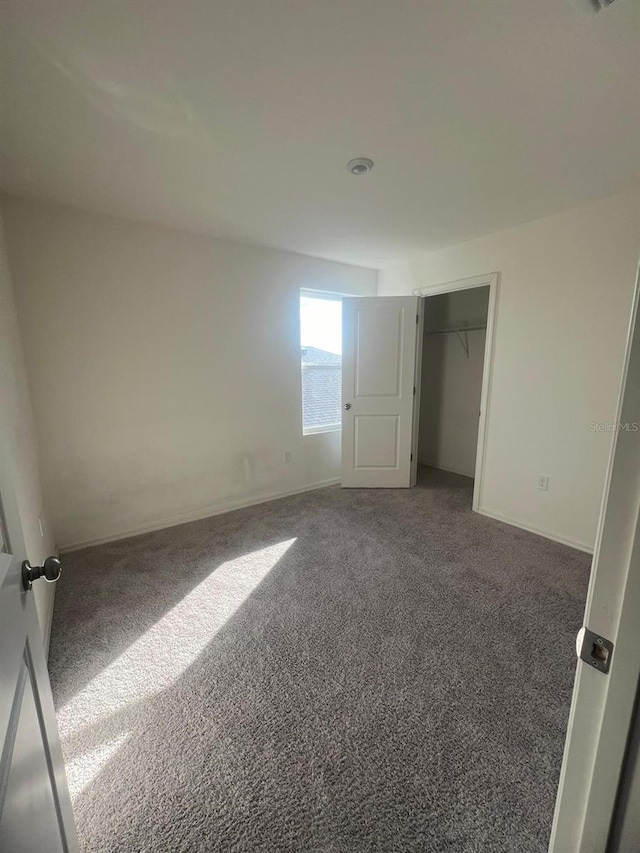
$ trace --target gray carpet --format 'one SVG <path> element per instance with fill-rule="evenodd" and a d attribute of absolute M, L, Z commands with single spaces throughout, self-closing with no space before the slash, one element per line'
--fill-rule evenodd
<path fill-rule="evenodd" d="M 414 490 L 343 490 L 333 487 L 65 556 L 57 597 L 51 646 L 51 676 L 83 853 L 202 852 L 425 853 L 542 853 L 547 847 L 575 667 L 574 636 L 581 623 L 590 565 L 589 556 L 470 512 L 471 480 L 427 470 Z"/>

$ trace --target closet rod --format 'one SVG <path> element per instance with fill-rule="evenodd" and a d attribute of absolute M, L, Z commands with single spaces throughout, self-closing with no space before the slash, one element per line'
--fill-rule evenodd
<path fill-rule="evenodd" d="M 427 329 L 426 334 L 431 335 L 436 335 L 454 333 L 458 334 L 458 333 L 467 331 L 486 330 L 486 325 L 476 325 L 472 326 L 464 326 L 441 329 L 431 331 Z"/>
<path fill-rule="evenodd" d="M 486 325 L 475 325 L 473 326 L 464 326 L 439 330 L 429 331 L 427 330 L 426 334 L 431 335 L 439 335 L 451 333 L 455 333 L 466 354 L 466 357 L 469 358 L 469 343 L 467 335 L 468 331 L 482 330 L 486 329 Z"/>

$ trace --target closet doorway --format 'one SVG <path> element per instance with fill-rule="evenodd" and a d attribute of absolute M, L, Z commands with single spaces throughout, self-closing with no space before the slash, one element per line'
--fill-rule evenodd
<path fill-rule="evenodd" d="M 423 465 L 474 478 L 473 509 L 479 510 L 493 344 L 494 313 L 497 302 L 497 273 L 447 284 L 435 289 L 426 289 L 414 292 L 419 296 L 419 323 L 417 347 L 415 412 L 414 416 L 413 459 L 417 480 L 417 465 Z"/>

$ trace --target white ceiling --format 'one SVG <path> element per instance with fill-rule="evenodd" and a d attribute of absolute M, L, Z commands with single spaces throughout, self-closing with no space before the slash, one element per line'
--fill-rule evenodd
<path fill-rule="evenodd" d="M 4 0 L 3 78 L 0 183 L 5 190 L 53 199 L 91 210 L 157 222 L 371 267 L 382 267 L 412 251 L 450 245 L 625 189 L 638 179 L 640 156 L 640 2 L 621 0 L 598 14 L 590 13 L 588 0 L 99 0 Z M 346 160 L 363 154 L 375 160 L 374 172 L 356 179 L 345 171 Z"/>

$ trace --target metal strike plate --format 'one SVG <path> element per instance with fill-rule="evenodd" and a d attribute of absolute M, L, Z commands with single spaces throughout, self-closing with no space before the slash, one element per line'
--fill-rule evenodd
<path fill-rule="evenodd" d="M 610 667 L 614 648 L 614 644 L 609 640 L 584 627 L 578 632 L 576 645 L 579 658 L 591 666 L 597 669 L 604 674 L 608 674 Z"/>

